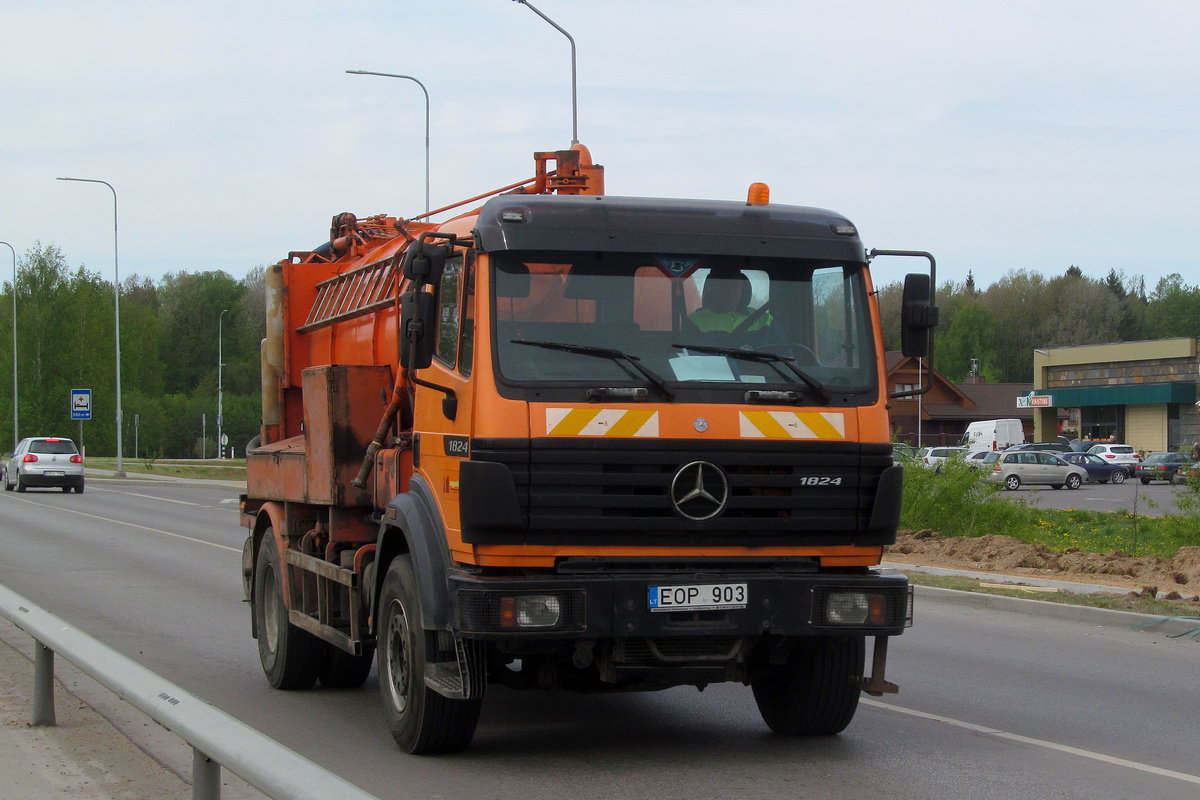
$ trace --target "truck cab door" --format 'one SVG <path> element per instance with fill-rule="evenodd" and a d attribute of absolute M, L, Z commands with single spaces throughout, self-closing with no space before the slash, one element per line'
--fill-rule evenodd
<path fill-rule="evenodd" d="M 414 467 L 425 477 L 438 499 L 442 518 L 447 529 L 459 529 L 459 465 L 470 453 L 474 392 L 471 378 L 474 352 L 475 306 L 475 252 L 458 248 L 448 258 L 437 285 L 435 322 L 429 334 L 435 338 L 432 362 L 428 368 L 419 371 L 417 377 L 450 390 L 451 395 L 420 385 L 416 386 L 414 409 Z M 443 402 L 453 396 L 453 403 Z"/>

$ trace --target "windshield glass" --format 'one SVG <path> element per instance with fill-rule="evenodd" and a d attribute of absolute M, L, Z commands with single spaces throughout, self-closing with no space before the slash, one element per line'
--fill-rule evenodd
<path fill-rule="evenodd" d="M 520 384 L 577 383 L 598 386 L 647 385 L 647 372 L 676 388 L 735 388 L 744 393 L 752 383 L 803 392 L 817 387 L 833 393 L 858 392 L 875 388 L 876 365 L 861 264 L 778 258 L 672 256 L 664 254 L 548 253 L 496 253 L 491 261 L 498 369 L 503 380 Z M 582 348 L 602 348 L 620 355 L 598 357 Z"/>

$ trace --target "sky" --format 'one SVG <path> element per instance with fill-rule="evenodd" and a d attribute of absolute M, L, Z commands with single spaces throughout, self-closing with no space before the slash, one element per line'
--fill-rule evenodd
<path fill-rule="evenodd" d="M 1053 277 L 1073 265 L 1101 280 L 1113 269 L 1144 278 L 1148 289 L 1172 272 L 1195 284 L 1200 221 L 1200 4 L 1192 0 L 943 2 L 864 0 L 536 0 L 535 6 L 573 36 L 578 49 L 578 136 L 605 169 L 608 194 L 742 200 L 754 180 L 769 184 L 773 202 L 833 209 L 855 222 L 868 248 L 928 250 L 937 258 L 939 282 L 973 278 L 984 287 L 1021 268 Z M 415 216 L 425 207 L 425 97 L 413 81 L 345 74 L 351 69 L 412 75 L 430 92 L 430 199 L 436 208 L 533 176 L 533 151 L 565 149 L 571 141 L 571 47 L 566 37 L 514 0 L 246 0 L 193 3 L 128 0 L 0 0 L 0 236 L 22 255 L 37 242 L 59 246 L 70 266 L 114 275 L 113 196 L 104 185 L 55 181 L 59 176 L 105 180 L 117 190 L 119 273 L 158 279 L 169 272 L 222 270 L 235 277 L 326 241 L 333 214 Z M 878 261 L 876 284 L 897 280 L 915 264 Z M 0 248 L 0 277 L 10 273 L 8 248 Z"/>

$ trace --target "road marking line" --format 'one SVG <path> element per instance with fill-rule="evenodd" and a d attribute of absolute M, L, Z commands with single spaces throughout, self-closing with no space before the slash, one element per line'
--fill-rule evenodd
<path fill-rule="evenodd" d="M 185 501 L 130 492 L 125 492 L 108 489 L 98 489 L 93 486 L 91 491 L 98 491 L 103 492 L 124 494 L 141 498 L 156 500 L 191 506 L 201 506 L 202 504 Z"/>
<path fill-rule="evenodd" d="M 1057 743 L 1025 736 L 934 714 L 919 711 L 885 703 L 863 697 L 860 702 L 867 705 L 961 728 L 974 732 L 1012 741 L 1040 747 L 1090 759 L 1111 765 L 1123 767 L 1195 784 L 1200 784 L 1200 776 L 1170 770 Z"/>
<path fill-rule="evenodd" d="M 228 499 L 223 499 L 218 502 L 221 504 L 226 504 L 238 502 L 238 498 L 226 498 Z"/>
<path fill-rule="evenodd" d="M 31 500 L 20 498 L 11 498 L 11 499 L 45 508 L 57 510 L 81 516 L 127 526 L 141 530 L 160 534 L 237 553 L 241 553 L 241 548 L 235 548 L 171 532 L 113 519 L 52 505 L 39 503 Z"/>

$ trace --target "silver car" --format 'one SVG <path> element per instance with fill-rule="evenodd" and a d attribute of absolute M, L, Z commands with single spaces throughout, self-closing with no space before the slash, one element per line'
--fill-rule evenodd
<path fill-rule="evenodd" d="M 987 474 L 985 479 L 991 482 L 1003 483 L 1006 489 L 1015 490 L 1023 484 L 1040 484 L 1049 485 L 1056 489 L 1066 486 L 1071 489 L 1077 489 L 1087 478 L 1087 472 L 1080 466 L 1069 464 L 1057 455 L 1048 451 L 1011 451 L 1000 454 L 992 463 L 992 471 Z"/>
<path fill-rule="evenodd" d="M 73 489 L 78 493 L 83 493 L 85 485 L 83 459 L 75 445 L 70 439 L 50 437 L 31 437 L 21 441 L 14 452 L 5 454 L 4 485 L 5 490 L 23 492 L 29 487 L 60 487 L 65 493 Z"/>

